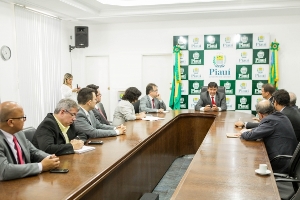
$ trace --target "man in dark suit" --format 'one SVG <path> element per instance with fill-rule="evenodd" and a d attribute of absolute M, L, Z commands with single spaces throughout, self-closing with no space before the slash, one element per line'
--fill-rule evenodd
<path fill-rule="evenodd" d="M 140 99 L 140 103 L 139 110 L 141 112 L 147 112 L 145 113 L 152 112 L 160 112 L 160 113 L 166 110 L 166 106 L 162 99 L 161 98 L 160 94 L 158 92 L 158 86 L 153 83 L 149 83 L 146 87 L 146 95 Z"/>
<path fill-rule="evenodd" d="M 262 85 L 261 93 L 262 97 L 266 100 L 268 100 L 273 104 L 274 97 L 272 95 L 275 91 L 275 87 L 271 84 L 267 83 Z M 254 128 L 258 126 L 259 122 L 259 121 L 255 116 L 254 120 L 257 120 L 257 122 L 245 122 L 245 123 L 241 121 L 237 121 L 235 124 L 235 126 L 240 127 L 244 127 L 244 126 L 248 129 Z"/>
<path fill-rule="evenodd" d="M 211 82 L 208 84 L 208 88 L 206 92 L 202 92 L 200 95 L 200 98 L 195 107 L 195 110 L 206 111 L 223 111 L 227 110 L 226 99 L 225 93 L 217 92 L 218 87 L 217 83 L 213 82 Z"/>
<path fill-rule="evenodd" d="M 31 142 L 26 139 L 23 131 L 22 131 L 24 123 L 26 117 L 24 114 L 23 108 L 14 102 L 4 102 L 0 104 L 0 180 L 10 180 L 39 174 L 43 171 L 47 171 L 59 167 L 59 158 L 54 155 L 50 155 L 34 147 Z"/>
<path fill-rule="evenodd" d="M 86 86 L 88 87 L 86 88 L 90 88 L 94 90 L 96 95 L 97 103 L 95 106 L 96 107 L 92 110 L 96 118 L 99 122 L 103 124 L 110 125 L 110 123 L 107 119 L 107 117 L 103 104 L 101 102 L 101 98 L 102 96 L 99 89 L 99 86 L 93 85 L 95 84 L 91 84 Z"/>
<path fill-rule="evenodd" d="M 75 125 L 77 130 L 84 132 L 88 137 L 89 138 L 93 138 L 106 137 L 115 136 L 123 134 L 125 134 L 126 130 L 126 126 L 121 125 L 117 127 L 100 123 L 95 117 L 93 112 L 92 111 L 95 107 L 97 101 L 95 92 L 93 89 L 89 88 L 84 88 L 79 91 L 77 98 L 80 107 L 76 117 Z"/>
<path fill-rule="evenodd" d="M 33 137 L 32 142 L 35 147 L 49 153 L 58 155 L 71 154 L 75 153 L 74 150 L 81 149 L 85 142 L 88 137 L 82 132 L 78 131 L 75 127 L 73 123 L 76 119 L 76 115 L 78 111 L 78 104 L 74 100 L 66 98 L 59 101 L 53 113 L 48 113 L 47 115 L 38 127 Z"/>
<path fill-rule="evenodd" d="M 297 97 L 296 96 L 293 92 L 289 92 L 290 98 L 290 106 L 296 110 L 300 112 L 300 108 L 298 108 L 298 106 L 296 104 Z"/>
<path fill-rule="evenodd" d="M 271 102 L 267 100 L 264 100 L 259 102 L 256 106 L 256 110 L 259 116 L 260 122 L 257 128 L 252 129 L 244 129 L 239 133 L 237 135 L 246 140 L 252 140 L 263 139 L 268 155 L 269 159 L 272 160 L 275 156 L 280 155 L 293 155 L 295 149 L 298 143 L 291 123 L 289 119 L 281 112 L 274 112 L 274 108 Z M 272 162 L 271 163 L 273 171 L 277 173 L 287 173 L 289 164 L 288 160 L 284 159 L 279 159 Z"/>

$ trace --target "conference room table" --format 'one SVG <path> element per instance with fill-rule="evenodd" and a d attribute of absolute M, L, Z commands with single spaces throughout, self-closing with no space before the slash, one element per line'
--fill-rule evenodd
<path fill-rule="evenodd" d="M 45 172 L 38 175 L 15 180 L 0 182 L 0 199 L 41 199 L 45 200 L 50 199 L 130 199 L 140 199 L 144 193 L 152 192 L 175 159 L 180 156 L 190 154 L 196 154 L 171 199 L 276 199 L 280 199 L 273 175 L 263 176 L 254 173 L 261 163 L 268 164 L 268 169 L 272 171 L 264 144 L 260 141 L 245 141 L 238 138 L 227 138 L 225 133 L 237 133 L 240 129 L 234 127 L 234 122 L 241 118 L 245 121 L 252 120 L 253 115 L 234 111 L 216 112 L 203 112 L 191 110 L 177 110 L 166 113 L 151 113 L 156 117 L 165 118 L 155 121 L 149 121 L 139 120 L 126 122 L 127 131 L 125 135 L 115 137 L 101 138 L 103 145 L 93 145 L 95 150 L 80 154 L 75 154 L 60 156 L 60 168 L 67 168 L 70 172 L 62 174 Z"/>

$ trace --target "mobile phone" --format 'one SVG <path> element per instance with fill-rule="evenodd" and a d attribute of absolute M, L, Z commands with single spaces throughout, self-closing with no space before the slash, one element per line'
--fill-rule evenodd
<path fill-rule="evenodd" d="M 51 172 L 49 173 L 66 173 L 70 171 L 67 169 L 53 169 L 49 171 Z"/>
<path fill-rule="evenodd" d="M 77 85 L 77 89 L 79 89 L 78 83 Z"/>
<path fill-rule="evenodd" d="M 88 144 L 103 144 L 103 141 L 99 140 L 97 141 L 89 141 Z"/>

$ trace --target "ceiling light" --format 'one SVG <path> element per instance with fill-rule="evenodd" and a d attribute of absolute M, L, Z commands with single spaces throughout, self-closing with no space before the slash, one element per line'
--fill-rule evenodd
<path fill-rule="evenodd" d="M 119 6 L 138 6 L 155 5 L 174 4 L 193 3 L 197 3 L 214 2 L 231 1 L 235 1 L 233 0 L 96 0 L 103 4 Z"/>

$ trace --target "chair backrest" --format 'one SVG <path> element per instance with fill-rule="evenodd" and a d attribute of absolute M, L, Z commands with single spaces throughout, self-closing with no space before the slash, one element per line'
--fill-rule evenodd
<path fill-rule="evenodd" d="M 225 94 L 225 87 L 223 86 L 218 86 L 218 90 L 217 91 Z M 207 90 L 207 87 L 209 86 L 203 86 L 201 89 L 201 93 L 204 92 L 208 91 Z"/>
<path fill-rule="evenodd" d="M 289 176 L 292 177 L 299 179 L 300 177 L 300 144 L 299 142 L 295 150 L 291 159 L 290 158 L 289 169 Z M 294 182 L 293 183 L 292 182 L 293 186 L 295 192 L 298 191 L 299 187 L 298 183 Z"/>
<path fill-rule="evenodd" d="M 35 133 L 36 129 L 33 127 L 26 127 L 28 128 L 24 128 L 23 130 L 26 138 L 31 142 L 32 142 L 32 139 Z"/>
<path fill-rule="evenodd" d="M 132 104 L 134 107 L 135 113 L 139 113 L 139 110 L 140 100 L 135 101 L 137 102 L 132 103 Z"/>

